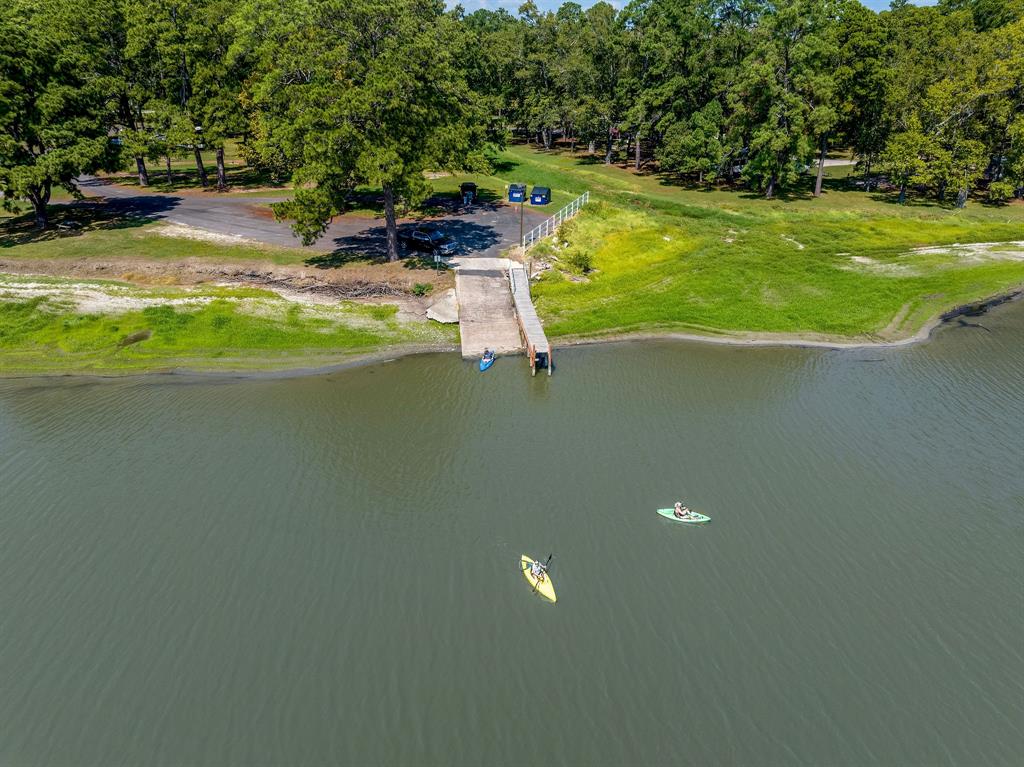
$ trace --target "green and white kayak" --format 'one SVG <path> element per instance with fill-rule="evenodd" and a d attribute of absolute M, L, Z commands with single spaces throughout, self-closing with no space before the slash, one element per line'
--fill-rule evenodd
<path fill-rule="evenodd" d="M 696 512 L 691 511 L 689 515 L 684 518 L 675 517 L 674 509 L 658 509 L 656 513 L 672 521 L 687 524 L 702 524 L 710 521 L 710 517 Z"/>

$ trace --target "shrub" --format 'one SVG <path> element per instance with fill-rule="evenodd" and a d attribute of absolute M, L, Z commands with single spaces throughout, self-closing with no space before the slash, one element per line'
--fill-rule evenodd
<path fill-rule="evenodd" d="M 563 242 L 567 240 L 572 240 L 578 231 L 577 219 L 574 218 L 564 222 L 557 228 L 555 239 L 559 242 Z"/>
<path fill-rule="evenodd" d="M 573 247 L 567 254 L 565 259 L 568 266 L 575 272 L 582 274 L 589 272 L 593 269 L 593 262 L 591 252 L 581 247 Z"/>
<path fill-rule="evenodd" d="M 991 183 L 988 188 L 988 199 L 992 202 L 1005 202 L 1013 197 L 1015 192 L 1014 185 L 1006 181 L 997 181 Z"/>
<path fill-rule="evenodd" d="M 424 296 L 430 292 L 433 288 L 433 285 L 429 283 L 415 283 L 412 288 L 412 293 L 417 296 Z"/>

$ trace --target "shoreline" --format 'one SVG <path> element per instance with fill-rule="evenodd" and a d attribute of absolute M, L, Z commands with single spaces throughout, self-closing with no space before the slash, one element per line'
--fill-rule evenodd
<path fill-rule="evenodd" d="M 888 340 L 842 340 L 814 334 L 794 334 L 740 331 L 722 331 L 716 335 L 713 330 L 706 333 L 688 333 L 669 330 L 657 331 L 614 332 L 600 335 L 575 337 L 568 336 L 553 342 L 554 349 L 566 349 L 582 346 L 633 341 L 670 340 L 747 348 L 808 348 L 832 350 L 882 349 L 904 347 L 927 341 L 936 329 L 959 317 L 970 316 L 979 316 L 998 306 L 1024 299 L 1024 286 L 1019 286 L 981 300 L 961 305 L 932 317 L 910 336 Z"/>
<path fill-rule="evenodd" d="M 323 365 L 310 365 L 276 368 L 207 369 L 183 367 L 117 372 L 101 371 L 0 373 L 0 382 L 19 380 L 57 380 L 61 379 L 90 380 L 94 382 L 114 381 L 153 377 L 165 379 L 245 379 L 268 380 L 325 375 L 353 368 L 395 361 L 402 358 L 424 354 L 456 353 L 459 349 L 448 344 L 404 344 L 363 353 L 352 353 L 344 361 Z"/>
<path fill-rule="evenodd" d="M 815 338 L 813 334 L 729 333 L 724 332 L 720 335 L 694 333 L 641 331 L 559 339 L 552 343 L 553 349 L 567 349 L 594 345 L 665 340 L 709 344 L 742 348 L 806 348 L 841 351 L 906 347 L 929 340 L 935 330 L 960 317 L 981 315 L 996 307 L 1024 299 L 1024 284 L 983 299 L 958 306 L 932 317 L 917 331 L 908 337 L 885 341 L 831 339 L 827 337 Z M 343 361 L 326 365 L 303 365 L 279 368 L 223 369 L 179 368 L 116 372 L 47 372 L 0 373 L 0 381 L 37 379 L 48 380 L 66 379 L 102 381 L 112 381 L 146 377 L 158 377 L 166 379 L 243 379 L 270 380 L 325 375 L 353 368 L 385 363 L 420 354 L 458 353 L 458 347 L 447 344 L 416 344 L 388 347 L 365 353 L 355 353 Z"/>

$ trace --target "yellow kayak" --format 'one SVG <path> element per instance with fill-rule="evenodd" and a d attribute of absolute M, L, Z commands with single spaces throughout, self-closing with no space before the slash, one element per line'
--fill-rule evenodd
<path fill-rule="evenodd" d="M 552 602 L 556 602 L 556 596 L 552 580 L 550 574 L 546 574 L 543 582 L 539 583 L 530 571 L 530 565 L 535 561 L 527 555 L 521 555 L 521 566 L 524 576 L 532 589 Z"/>

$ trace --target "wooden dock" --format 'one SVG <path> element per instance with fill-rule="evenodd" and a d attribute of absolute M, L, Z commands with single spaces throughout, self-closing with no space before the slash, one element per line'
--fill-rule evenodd
<path fill-rule="evenodd" d="M 510 262 L 508 274 L 516 317 L 531 370 L 531 375 L 535 375 L 538 367 L 547 369 L 548 375 L 551 375 L 553 368 L 551 349 L 532 301 L 528 276 L 524 266 L 514 262 Z"/>

